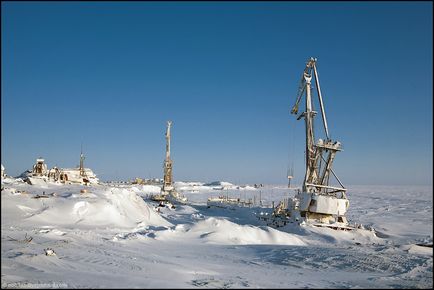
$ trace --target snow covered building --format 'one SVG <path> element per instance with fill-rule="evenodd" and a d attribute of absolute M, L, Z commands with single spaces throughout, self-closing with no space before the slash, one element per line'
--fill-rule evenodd
<path fill-rule="evenodd" d="M 80 157 L 80 165 L 76 168 L 62 168 L 54 167 L 48 170 L 47 164 L 44 163 L 44 159 L 40 158 L 36 159 L 36 163 L 33 167 L 31 171 L 29 170 L 21 174 L 21 177 L 30 184 L 40 184 L 49 181 L 64 183 L 69 184 L 73 183 L 90 184 L 97 184 L 99 180 L 91 169 L 87 168 L 84 168 L 84 156 L 81 152 Z"/>
<path fill-rule="evenodd" d="M 38 184 L 39 185 L 43 184 L 47 181 L 48 177 L 48 170 L 47 165 L 43 162 L 46 161 L 42 158 L 40 157 L 36 159 L 36 163 L 33 165 L 32 170 L 28 170 L 22 173 L 20 176 L 23 180 L 30 184 L 34 185 Z"/>
<path fill-rule="evenodd" d="M 65 181 L 81 183 L 86 184 L 96 184 L 100 181 L 98 179 L 91 169 L 87 168 L 84 167 L 84 161 L 85 157 L 83 153 L 81 151 L 80 158 L 80 163 L 78 168 L 66 168 L 62 169 L 62 173 L 63 173 L 65 177 Z"/>
<path fill-rule="evenodd" d="M 82 170 L 79 166 L 78 168 L 64 168 L 60 169 L 59 181 L 66 183 L 75 183 L 92 184 L 96 184 L 100 181 L 99 180 L 91 169 L 87 168 L 82 168 Z"/>
<path fill-rule="evenodd" d="M 44 163 L 44 159 L 40 158 L 38 158 L 37 160 L 36 158 L 36 163 L 37 164 L 33 165 L 32 172 L 33 176 L 46 176 L 48 173 L 47 164 Z"/>

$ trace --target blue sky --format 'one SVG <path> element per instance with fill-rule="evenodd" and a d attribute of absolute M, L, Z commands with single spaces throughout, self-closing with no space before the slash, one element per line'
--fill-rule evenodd
<path fill-rule="evenodd" d="M 304 174 L 304 123 L 288 113 L 295 100 L 299 80 L 307 59 L 312 56 L 318 58 L 318 69 L 331 137 L 343 143 L 344 151 L 336 157 L 334 169 L 344 184 L 432 184 L 433 153 L 432 28 L 432 2 L 179 2 L 87 2 L 2 2 L 1 161 L 9 175 L 17 175 L 33 166 L 36 157 L 43 156 L 49 166 L 72 167 L 78 165 L 81 143 L 86 155 L 85 165 L 93 169 L 103 180 L 142 177 L 162 177 L 166 120 L 173 120 L 172 147 L 175 180 L 224 180 L 237 183 L 286 183 L 286 173 L 290 163 L 294 163 L 295 183 L 300 183 Z M 321 120 L 316 118 L 317 129 L 321 128 Z"/>

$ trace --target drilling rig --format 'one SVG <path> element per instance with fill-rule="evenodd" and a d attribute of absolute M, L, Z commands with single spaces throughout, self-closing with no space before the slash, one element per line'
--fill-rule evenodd
<path fill-rule="evenodd" d="M 170 143 L 171 135 L 170 131 L 172 123 L 172 121 L 167 121 L 166 140 L 166 157 L 164 163 L 164 174 L 163 185 L 162 189 L 163 193 L 168 193 L 174 190 L 172 178 L 172 161 L 170 158 Z"/>
<path fill-rule="evenodd" d="M 297 114 L 301 99 L 305 94 L 305 109 L 296 119 L 305 118 L 305 132 L 306 138 L 305 143 L 305 176 L 301 192 L 298 193 L 299 204 L 298 209 L 302 217 L 309 221 L 313 221 L 327 224 L 336 223 L 348 224 L 345 215 L 349 206 L 349 202 L 346 195 L 346 189 L 333 170 L 332 165 L 337 152 L 342 151 L 341 144 L 339 141 L 334 141 L 330 138 L 317 69 L 316 67 L 317 59 L 311 57 L 306 64 L 300 83 L 298 92 L 296 102 L 291 111 L 292 114 Z M 313 110 L 312 87 L 312 77 L 315 79 L 316 89 L 321 112 L 323 126 L 326 139 L 318 139 L 316 143 L 314 133 L 314 118 L 317 112 Z M 331 174 L 341 187 L 332 186 L 329 184 Z"/>
<path fill-rule="evenodd" d="M 170 202 L 181 203 L 185 203 L 188 199 L 180 193 L 176 191 L 173 185 L 172 165 L 172 161 L 170 157 L 171 133 L 171 129 L 172 121 L 167 121 L 167 126 L 165 138 L 166 138 L 166 155 L 163 166 L 164 170 L 163 185 L 160 194 L 154 195 L 152 197 L 153 200 L 161 203 L 162 204 L 169 204 Z"/>
<path fill-rule="evenodd" d="M 82 177 L 87 177 L 86 174 L 84 167 L 84 161 L 85 157 L 83 153 L 82 148 L 81 149 L 80 158 L 79 171 L 79 175 Z"/>
<path fill-rule="evenodd" d="M 276 208 L 273 213 L 274 218 L 272 224 L 286 224 L 290 219 L 307 223 L 317 226 L 324 226 L 336 229 L 351 229 L 348 224 L 345 214 L 349 206 L 349 202 L 346 193 L 347 190 L 334 172 L 332 166 L 336 153 L 342 151 L 341 143 L 330 138 L 317 69 L 316 67 L 317 59 L 311 57 L 307 63 L 302 75 L 299 86 L 295 105 L 292 108 L 291 113 L 297 115 L 299 110 L 299 106 L 302 98 L 305 97 L 305 109 L 297 118 L 297 120 L 304 118 L 305 124 L 305 175 L 302 189 L 298 191 L 294 198 L 282 201 Z M 314 78 L 322 120 L 325 135 L 325 139 L 318 139 L 315 143 L 314 118 L 318 113 L 314 110 L 314 104 L 312 96 L 312 78 Z M 330 178 L 332 175 L 340 186 L 334 186 L 330 185 Z"/>

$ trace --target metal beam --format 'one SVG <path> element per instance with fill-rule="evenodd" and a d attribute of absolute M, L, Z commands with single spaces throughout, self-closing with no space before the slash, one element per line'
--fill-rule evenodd
<path fill-rule="evenodd" d="M 331 171 L 333 175 L 341 186 L 344 188 L 345 188 L 345 187 L 335 173 L 331 167 L 330 170 Z M 325 161 L 323 157 L 321 156 L 323 159 Z"/>
<path fill-rule="evenodd" d="M 324 126 L 327 139 L 331 139 L 329 137 L 328 127 L 325 112 L 322 97 L 319 81 L 318 74 L 316 69 L 316 65 L 314 62 L 313 67 L 315 76 L 315 80 L 317 88 L 318 95 L 319 99 L 322 116 Z"/>
<path fill-rule="evenodd" d="M 306 183 L 306 186 L 311 186 L 315 187 L 324 188 L 331 189 L 339 191 L 347 191 L 347 189 L 345 188 L 341 188 L 330 186 L 320 185 L 308 183 Z"/>

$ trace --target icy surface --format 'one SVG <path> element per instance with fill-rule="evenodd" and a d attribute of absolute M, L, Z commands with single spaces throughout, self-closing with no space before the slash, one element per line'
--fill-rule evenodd
<path fill-rule="evenodd" d="M 433 286 L 433 253 L 432 242 L 433 208 L 432 187 L 414 186 L 350 186 L 348 192 L 350 207 L 347 216 L 349 220 L 375 229 L 377 234 L 367 230 L 348 232 L 290 224 L 284 228 L 273 229 L 260 222 L 256 216 L 261 212 L 270 212 L 273 200 L 276 204 L 290 192 L 283 186 L 267 186 L 255 189 L 251 186 L 240 186 L 223 182 L 204 183 L 198 182 L 177 182 L 175 187 L 190 199 L 187 205 L 179 205 L 174 209 L 160 207 L 158 212 L 155 204 L 148 199 L 149 194 L 159 193 L 160 187 L 152 185 L 93 186 L 48 184 L 44 187 L 32 186 L 10 178 L 2 180 L 1 205 L 1 242 L 2 287 L 34 287 L 41 284 L 47 287 L 172 288 L 429 288 Z M 257 204 L 253 207 L 230 209 L 206 207 L 207 197 L 220 195 L 252 200 Z M 46 255 L 44 249 L 52 249 L 56 255 Z"/>

